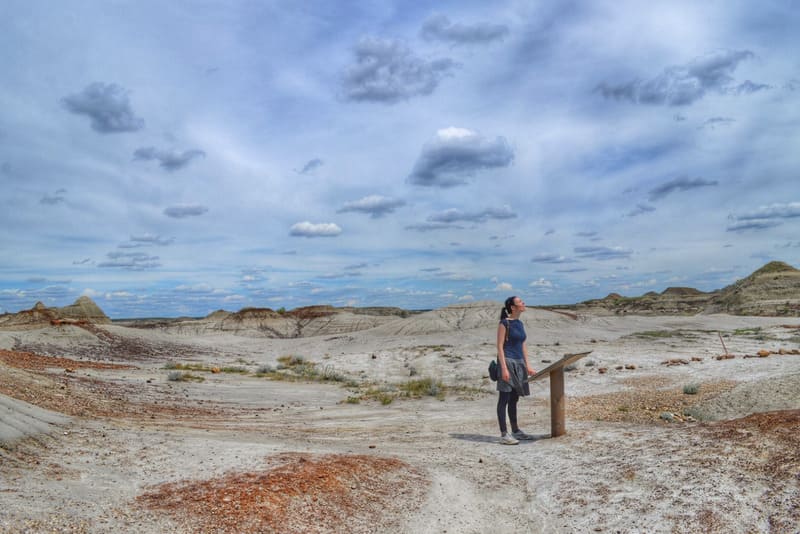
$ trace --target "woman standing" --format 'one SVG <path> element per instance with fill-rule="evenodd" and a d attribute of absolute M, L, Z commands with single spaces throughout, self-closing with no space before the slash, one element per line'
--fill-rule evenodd
<path fill-rule="evenodd" d="M 497 356 L 499 368 L 499 375 L 497 383 L 497 388 L 499 395 L 497 406 L 497 414 L 501 435 L 500 443 L 508 445 L 518 444 L 520 440 L 531 440 L 535 438 L 519 429 L 517 419 L 517 402 L 521 396 L 528 396 L 530 392 L 527 379 L 529 375 L 534 375 L 535 371 L 528 362 L 525 327 L 519 319 L 526 308 L 524 302 L 518 296 L 512 296 L 505 301 L 497 331 Z M 511 424 L 511 432 L 509 435 L 506 423 L 506 410 Z"/>

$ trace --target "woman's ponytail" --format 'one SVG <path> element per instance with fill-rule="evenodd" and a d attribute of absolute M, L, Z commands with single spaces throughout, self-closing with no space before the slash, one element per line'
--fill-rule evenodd
<path fill-rule="evenodd" d="M 508 318 L 512 311 L 511 309 L 513 305 L 514 301 L 517 297 L 512 295 L 511 297 L 507 298 L 504 303 L 504 307 L 501 312 L 500 319 L 501 321 Z"/>

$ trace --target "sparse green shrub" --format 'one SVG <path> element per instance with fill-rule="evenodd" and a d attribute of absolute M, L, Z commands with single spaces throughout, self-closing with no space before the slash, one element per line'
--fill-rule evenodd
<path fill-rule="evenodd" d="M 348 396 L 345 402 L 349 404 L 359 404 L 361 399 L 357 396 Z"/>
<path fill-rule="evenodd" d="M 169 381 L 182 381 L 183 379 L 183 373 L 179 371 L 173 371 L 168 374 L 167 379 Z"/>
<path fill-rule="evenodd" d="M 270 374 L 274 372 L 275 370 L 273 366 L 266 364 L 258 367 L 256 374 L 258 376 L 262 376 Z"/>
<path fill-rule="evenodd" d="M 300 356 L 287 355 L 283 356 L 277 358 L 278 364 L 277 369 L 290 369 L 304 364 L 305 362 L 304 358 Z"/>
<path fill-rule="evenodd" d="M 228 367 L 223 367 L 219 370 L 224 373 L 239 373 L 244 374 L 248 373 L 247 369 L 243 368 L 244 367 L 232 366 L 226 366 Z"/>
<path fill-rule="evenodd" d="M 421 378 L 408 381 L 399 385 L 398 388 L 407 396 L 412 397 L 431 396 L 443 399 L 445 392 L 445 387 L 442 382 L 431 378 Z"/>
<path fill-rule="evenodd" d="M 694 395 L 698 393 L 700 388 L 700 385 L 695 383 L 691 383 L 683 386 L 683 393 L 689 395 Z"/>
<path fill-rule="evenodd" d="M 200 376 L 194 375 L 187 372 L 173 371 L 168 374 L 167 380 L 172 381 L 193 381 L 202 382 L 206 379 Z"/>

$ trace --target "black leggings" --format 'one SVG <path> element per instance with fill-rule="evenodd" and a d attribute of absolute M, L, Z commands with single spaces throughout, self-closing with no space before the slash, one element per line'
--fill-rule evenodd
<path fill-rule="evenodd" d="M 503 434 L 507 432 L 506 419 L 506 410 L 507 410 L 511 425 L 513 431 L 514 430 L 518 429 L 517 418 L 517 403 L 520 397 L 518 393 L 512 390 L 511 392 L 499 392 L 497 407 L 497 414 L 500 430 Z"/>

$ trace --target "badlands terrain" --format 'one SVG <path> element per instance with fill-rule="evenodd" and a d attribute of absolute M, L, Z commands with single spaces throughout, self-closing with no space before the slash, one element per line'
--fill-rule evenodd
<path fill-rule="evenodd" d="M 630 532 L 795 533 L 800 531 L 800 322 L 795 270 L 769 264 L 720 296 L 679 288 L 632 300 L 618 296 L 556 309 L 530 308 L 523 316 L 533 365 L 539 370 L 568 353 L 592 352 L 566 371 L 566 436 L 551 438 L 548 379 L 532 383 L 532 396 L 520 400 L 520 425 L 537 439 L 514 446 L 500 446 L 495 412 L 496 394 L 485 370 L 492 357 L 500 303 L 482 302 L 421 312 L 384 308 L 362 309 L 315 307 L 291 311 L 247 310 L 214 313 L 204 318 L 111 321 L 86 297 L 66 309 L 41 306 L 0 317 L 0 532 L 451 532 Z"/>

